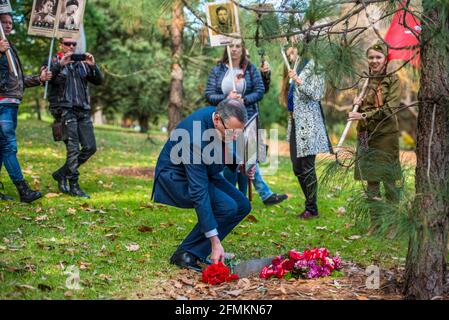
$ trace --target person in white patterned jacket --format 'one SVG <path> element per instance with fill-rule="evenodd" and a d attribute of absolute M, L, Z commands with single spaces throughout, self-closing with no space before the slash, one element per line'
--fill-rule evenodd
<path fill-rule="evenodd" d="M 297 177 L 302 190 L 306 198 L 305 209 L 297 218 L 308 219 L 318 216 L 317 196 L 318 184 L 315 165 L 316 159 L 316 155 L 320 153 L 331 153 L 333 152 L 326 128 L 324 116 L 320 101 L 323 97 L 325 92 L 325 80 L 323 75 L 318 72 L 314 61 L 303 54 L 297 69 L 286 73 L 283 95 L 285 102 L 289 110 L 289 121 L 287 138 L 290 144 L 290 151 L 292 164 L 294 173 Z M 298 56 L 298 52 L 296 48 L 288 48 L 287 53 L 290 60 L 294 62 Z M 288 84 L 289 78 L 291 81 L 289 86 Z"/>

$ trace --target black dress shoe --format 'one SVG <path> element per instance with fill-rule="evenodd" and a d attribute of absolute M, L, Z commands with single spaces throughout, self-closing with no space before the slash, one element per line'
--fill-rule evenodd
<path fill-rule="evenodd" d="M 273 205 L 278 204 L 282 202 L 288 198 L 288 195 L 286 194 L 272 194 L 271 196 L 264 201 L 262 202 L 266 205 Z"/>
<path fill-rule="evenodd" d="M 177 250 L 172 256 L 170 259 L 170 263 L 175 265 L 181 268 L 185 268 L 199 272 L 202 272 L 202 268 L 198 265 L 198 258 L 186 251 L 182 250 Z"/>
<path fill-rule="evenodd" d="M 66 194 L 70 192 L 69 188 L 68 183 L 66 178 L 58 172 L 54 172 L 52 175 L 53 179 L 58 182 L 58 187 L 59 191 Z"/>

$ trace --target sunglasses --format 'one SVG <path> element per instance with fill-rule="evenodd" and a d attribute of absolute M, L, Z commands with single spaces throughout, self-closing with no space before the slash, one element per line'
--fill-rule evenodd
<path fill-rule="evenodd" d="M 77 43 L 75 42 L 63 42 L 63 45 L 67 46 L 71 46 L 76 47 L 77 45 Z"/>

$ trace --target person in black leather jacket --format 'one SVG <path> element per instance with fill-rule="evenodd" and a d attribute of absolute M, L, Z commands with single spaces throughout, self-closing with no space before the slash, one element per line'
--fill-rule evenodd
<path fill-rule="evenodd" d="M 12 181 L 18 190 L 21 202 L 30 203 L 42 197 L 41 193 L 33 190 L 29 187 L 23 176 L 20 165 L 17 158 L 17 144 L 16 133 L 18 109 L 22 99 L 25 88 L 41 85 L 45 81 L 51 79 L 51 74 L 46 68 L 42 68 L 40 75 L 32 76 L 27 76 L 23 74 L 23 69 L 17 52 L 14 46 L 7 40 L 0 40 L 0 170 L 3 163 L 4 164 Z M 0 14 L 0 20 L 6 36 L 9 36 L 13 28 L 13 20 L 11 14 Z M 18 76 L 17 78 L 11 70 L 7 57 L 7 51 L 11 51 L 13 58 L 13 62 L 17 70 Z M 12 198 L 0 193 L 0 200 L 12 200 Z"/>
<path fill-rule="evenodd" d="M 96 144 L 92 120 L 90 114 L 91 110 L 88 86 L 89 82 L 95 85 L 101 85 L 104 79 L 103 75 L 96 63 L 93 55 L 89 53 L 85 53 L 86 61 L 73 61 L 71 57 L 76 48 L 76 41 L 69 38 L 63 38 L 60 42 L 60 47 L 61 51 L 53 58 L 51 69 L 54 76 L 49 85 L 49 93 L 48 100 L 50 104 L 50 111 L 56 120 L 63 123 L 64 141 L 66 145 L 67 154 L 66 163 L 52 174 L 53 178 L 58 182 L 58 187 L 61 192 L 77 197 L 91 198 L 81 188 L 78 183 L 79 175 L 78 168 L 88 160 L 96 151 Z"/>

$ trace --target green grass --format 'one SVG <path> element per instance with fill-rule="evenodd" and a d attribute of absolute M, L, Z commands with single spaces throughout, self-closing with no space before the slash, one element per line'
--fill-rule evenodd
<path fill-rule="evenodd" d="M 132 293 L 138 288 L 151 289 L 152 279 L 167 277 L 178 269 L 168 264 L 170 255 L 196 222 L 196 212 L 151 204 L 152 179 L 140 177 L 131 177 L 102 173 L 105 168 L 136 167 L 154 167 L 163 141 L 157 138 L 155 145 L 144 135 L 105 128 L 96 128 L 98 152 L 81 170 L 81 186 L 93 196 L 91 200 L 79 200 L 63 195 L 46 198 L 31 205 L 8 202 L 0 202 L 0 299 L 65 299 L 67 276 L 62 268 L 73 265 L 81 267 L 80 274 L 82 290 L 71 290 L 74 299 L 136 298 Z M 243 221 L 223 243 L 226 251 L 236 253 L 238 259 L 276 255 L 293 248 L 301 250 L 306 247 L 325 246 L 344 259 L 363 265 L 379 264 L 383 269 L 403 264 L 406 246 L 405 239 L 394 241 L 366 236 L 366 224 L 355 221 L 349 214 L 337 215 L 338 207 L 348 207 L 347 199 L 352 196 L 353 189 L 336 181 L 334 186 L 320 189 L 319 202 L 321 218 L 310 221 L 300 221 L 295 216 L 303 210 L 304 199 L 287 158 L 280 158 L 280 165 L 277 175 L 265 177 L 273 191 L 289 193 L 292 197 L 281 205 L 266 208 L 255 194 L 251 220 Z M 45 194 L 58 192 L 50 174 L 64 162 L 65 150 L 63 144 L 53 142 L 49 123 L 27 120 L 18 123 L 19 157 L 27 179 Z M 3 169 L 2 177 L 7 193 L 16 197 L 16 191 Z M 140 249 L 134 252 L 126 250 L 130 244 L 138 244 Z M 146 232 L 139 231 L 140 226 L 146 226 Z"/>

